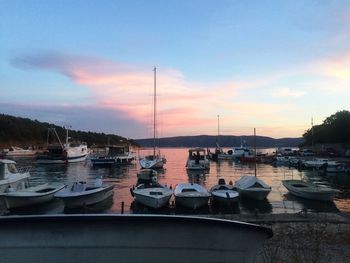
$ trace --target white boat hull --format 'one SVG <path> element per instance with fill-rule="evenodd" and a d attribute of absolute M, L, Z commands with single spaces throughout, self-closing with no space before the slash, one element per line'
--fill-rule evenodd
<path fill-rule="evenodd" d="M 140 161 L 140 166 L 144 169 L 158 169 L 163 168 L 164 164 L 164 162 L 162 158 L 158 158 L 154 160 L 150 160 L 142 159 Z"/>
<path fill-rule="evenodd" d="M 146 206 L 157 209 L 165 206 L 169 204 L 169 201 L 172 195 L 172 193 L 161 197 L 157 197 L 153 198 L 153 197 L 135 192 L 134 191 L 135 199 L 136 201 Z"/>
<path fill-rule="evenodd" d="M 65 207 L 70 208 L 74 208 L 87 206 L 91 205 L 96 204 L 105 200 L 113 195 L 113 189 L 114 185 L 110 185 L 96 192 L 96 191 L 90 192 L 92 191 L 87 190 L 81 193 L 78 193 L 74 195 L 68 195 L 70 194 L 65 192 L 66 188 L 60 191 L 55 194 L 55 197 L 62 199 L 65 205 Z"/>
<path fill-rule="evenodd" d="M 214 203 L 215 202 L 227 203 L 227 202 L 231 203 L 235 203 L 239 201 L 239 193 L 235 191 L 225 190 L 215 190 L 211 192 Z"/>
<path fill-rule="evenodd" d="M 87 157 L 87 154 L 84 155 L 75 157 L 65 158 L 66 157 L 57 158 L 42 158 L 38 157 L 38 158 L 36 161 L 36 163 L 41 164 L 58 164 L 73 163 L 78 162 L 85 161 Z"/>
<path fill-rule="evenodd" d="M 320 187 L 310 187 L 306 186 L 301 188 L 293 187 L 293 183 L 299 184 L 300 183 L 295 180 L 294 182 L 290 183 L 288 183 L 287 179 L 286 181 L 282 181 L 283 184 L 291 194 L 295 195 L 295 196 L 307 199 L 317 200 L 324 201 L 333 201 L 334 198 L 337 193 L 337 191 L 331 189 Z M 301 185 L 304 182 L 300 182 Z"/>
<path fill-rule="evenodd" d="M 5 202 L 7 209 L 12 209 L 16 208 L 29 206 L 36 205 L 47 202 L 53 200 L 55 193 L 65 187 L 62 183 L 60 186 L 56 185 L 51 186 L 49 185 L 40 185 L 35 187 L 31 187 L 20 191 L 12 192 L 5 194 L 4 195 Z M 49 191 L 41 193 L 39 192 L 44 190 L 48 189 Z M 40 191 L 38 192 L 35 191 Z"/>
<path fill-rule="evenodd" d="M 187 208 L 194 209 L 194 210 L 205 206 L 208 206 L 209 196 L 190 196 L 192 197 L 184 196 L 175 196 L 175 201 L 176 205 L 179 205 Z"/>
<path fill-rule="evenodd" d="M 107 263 L 116 261 L 120 263 L 131 262 L 135 263 L 151 262 L 155 263 L 162 262 L 176 263 L 223 262 L 252 262 L 263 243 L 273 235 L 271 229 L 251 224 L 224 220 L 190 217 L 146 215 L 70 215 L 56 216 L 29 216 L 13 217 L 9 216 L 0 218 L 0 247 L 1 263 L 18 262 L 61 262 Z"/>

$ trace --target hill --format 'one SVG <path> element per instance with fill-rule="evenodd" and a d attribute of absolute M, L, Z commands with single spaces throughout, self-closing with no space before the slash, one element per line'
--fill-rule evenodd
<path fill-rule="evenodd" d="M 21 146 L 27 146 L 31 145 L 42 146 L 47 144 L 48 128 L 55 128 L 61 140 L 66 137 L 66 132 L 65 128 L 52 124 L 26 118 L 15 117 L 10 115 L 0 114 L 0 147 L 8 147 L 12 145 Z M 127 142 L 126 138 L 117 135 L 100 133 L 69 130 L 69 136 L 73 140 L 86 142 L 89 146 L 93 144 L 107 144 L 108 140 L 112 144 L 117 144 L 122 141 Z M 129 140 L 130 144 L 134 144 L 133 140 Z"/>
<path fill-rule="evenodd" d="M 240 146 L 242 141 L 246 146 L 254 146 L 254 136 L 219 136 L 219 141 L 217 136 L 203 135 L 198 136 L 181 136 L 175 137 L 159 138 L 157 141 L 157 146 L 160 147 L 215 147 L 218 140 L 221 147 L 225 147 Z M 303 138 L 287 138 L 275 139 L 270 137 L 260 136 L 256 136 L 256 143 L 257 147 L 296 147 L 304 141 Z M 153 139 L 139 139 L 135 140 L 140 146 L 145 147 L 153 147 Z"/>

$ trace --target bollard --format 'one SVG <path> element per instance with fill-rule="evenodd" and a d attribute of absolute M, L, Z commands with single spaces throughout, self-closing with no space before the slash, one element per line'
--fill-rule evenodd
<path fill-rule="evenodd" d="M 122 201 L 121 204 L 121 214 L 124 214 L 124 201 Z"/>

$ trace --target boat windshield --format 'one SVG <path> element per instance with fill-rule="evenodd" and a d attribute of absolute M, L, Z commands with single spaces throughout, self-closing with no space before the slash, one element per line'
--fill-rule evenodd
<path fill-rule="evenodd" d="M 18 171 L 15 165 L 16 164 L 10 164 L 6 165 L 8 166 L 8 171 L 11 173 L 18 173 Z"/>

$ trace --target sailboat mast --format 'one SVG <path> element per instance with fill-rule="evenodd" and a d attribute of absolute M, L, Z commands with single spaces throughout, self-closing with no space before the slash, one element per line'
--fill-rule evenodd
<path fill-rule="evenodd" d="M 156 154 L 156 67 L 154 67 L 154 101 L 153 118 L 153 138 L 154 136 L 153 143 L 153 156 L 157 155 Z"/>
<path fill-rule="evenodd" d="M 257 159 L 256 155 L 257 157 L 256 151 L 257 153 L 256 146 L 256 128 L 254 128 L 254 162 L 255 166 L 254 164 L 255 168 L 255 178 L 257 175 L 257 167 L 256 160 L 257 162 L 256 157 Z"/>
<path fill-rule="evenodd" d="M 217 144 L 219 145 L 220 129 L 220 124 L 219 120 L 220 116 L 218 115 L 217 115 L 218 121 L 218 131 Z"/>

